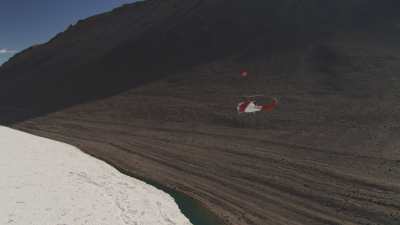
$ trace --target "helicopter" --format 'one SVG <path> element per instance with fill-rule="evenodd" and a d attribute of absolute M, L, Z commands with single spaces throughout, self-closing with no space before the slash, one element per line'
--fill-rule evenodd
<path fill-rule="evenodd" d="M 250 96 L 243 96 L 244 100 L 238 103 L 237 108 L 236 108 L 238 113 L 241 114 L 253 114 L 255 113 L 264 111 L 265 112 L 269 112 L 275 109 L 277 106 L 279 102 L 277 98 L 273 97 L 269 97 L 262 95 L 254 95 Z M 271 102 L 266 104 L 258 104 L 257 101 L 261 99 L 271 99 Z"/>

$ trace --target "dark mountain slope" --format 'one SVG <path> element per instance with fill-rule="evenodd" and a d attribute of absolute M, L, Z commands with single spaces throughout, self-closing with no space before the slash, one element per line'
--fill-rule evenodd
<path fill-rule="evenodd" d="M 1 86 L 0 96 L 2 101 L 25 108 L 29 111 L 36 110 L 46 112 L 81 102 L 112 95 L 149 81 L 161 78 L 174 71 L 181 71 L 195 65 L 235 56 L 239 59 L 266 57 L 285 49 L 289 50 L 313 41 L 328 37 L 339 29 L 361 29 L 371 26 L 371 20 L 380 25 L 376 20 L 386 22 L 392 18 L 399 3 L 395 1 L 387 1 L 380 3 L 369 1 L 336 1 L 330 4 L 320 0 L 308 1 L 265 1 L 257 0 L 250 3 L 241 1 L 174 0 L 162 1 L 153 0 L 124 6 L 107 13 L 95 16 L 79 22 L 54 38 L 48 43 L 30 48 L 18 54 L 0 68 Z"/>
<path fill-rule="evenodd" d="M 185 193 L 199 200 L 229 224 L 239 225 L 244 224 L 274 225 L 279 224 L 362 224 L 397 225 L 400 220 L 399 134 L 400 127 L 399 84 L 400 59 L 398 1 L 255 0 L 251 1 L 158 1 L 154 0 L 128 6 L 81 22 L 48 43 L 19 54 L 0 69 L 2 93 L 0 97 L 7 107 L 1 114 L 2 121 L 32 117 L 34 112 L 41 117 L 17 123 L 14 127 L 76 145 L 88 153 L 107 161 L 129 174 L 153 180 Z M 240 96 L 250 94 L 274 95 L 280 98 L 279 108 L 271 113 L 248 116 L 238 116 L 234 109 Z M 245 67 L 251 76 L 242 80 L 238 73 Z M 58 109 L 57 113 L 43 114 Z M 85 50 L 88 45 L 95 50 Z"/>

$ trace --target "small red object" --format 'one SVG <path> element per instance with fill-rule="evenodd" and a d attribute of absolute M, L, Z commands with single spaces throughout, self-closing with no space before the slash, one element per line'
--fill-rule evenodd
<path fill-rule="evenodd" d="M 276 108 L 278 104 L 278 100 L 274 98 L 272 102 L 273 103 L 267 104 L 262 106 L 263 111 L 271 112 L 272 111 Z"/>

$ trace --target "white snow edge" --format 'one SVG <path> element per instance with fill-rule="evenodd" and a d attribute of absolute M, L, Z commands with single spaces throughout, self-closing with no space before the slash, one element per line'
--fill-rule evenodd
<path fill-rule="evenodd" d="M 183 215 L 172 197 L 158 189 L 141 181 L 122 174 L 117 170 L 109 165 L 84 153 L 75 147 L 62 143 L 35 136 L 8 128 L 0 126 L 0 224 L 25 225 L 131 225 L 188 225 L 192 223 Z"/>

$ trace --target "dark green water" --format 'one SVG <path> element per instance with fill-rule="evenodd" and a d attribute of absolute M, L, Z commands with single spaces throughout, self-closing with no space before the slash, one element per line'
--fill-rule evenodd
<path fill-rule="evenodd" d="M 116 166 L 119 171 L 129 176 L 131 176 L 141 180 L 146 183 L 155 187 L 167 193 L 174 198 L 181 211 L 190 221 L 194 225 L 225 225 L 220 218 L 219 218 L 209 210 L 203 206 L 200 202 L 180 192 L 174 190 L 156 182 L 154 182 L 143 177 L 136 176 L 128 171 Z"/>
<path fill-rule="evenodd" d="M 166 193 L 170 194 L 173 198 L 174 198 L 184 215 L 190 220 L 193 225 L 223 225 L 220 220 L 219 218 L 218 218 L 207 209 L 203 207 L 200 203 L 193 199 L 183 194 L 172 191 L 170 191 Z"/>
<path fill-rule="evenodd" d="M 188 218 L 193 225 L 224 225 L 218 217 L 209 210 L 202 206 L 200 202 L 184 194 L 158 184 L 150 181 L 144 181 L 147 183 L 167 193 L 173 197 L 178 205 L 183 214 Z"/>

